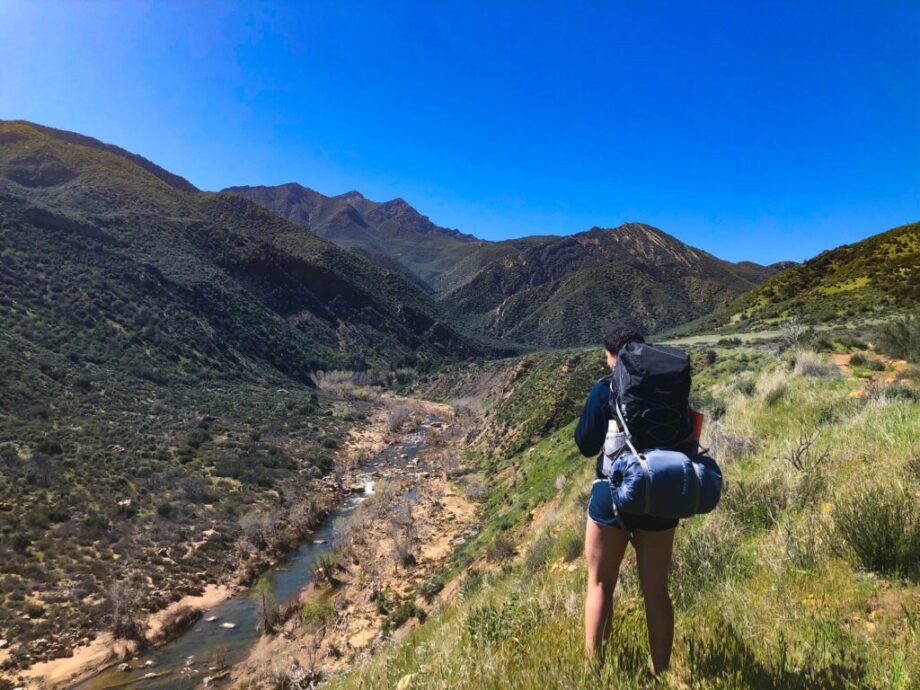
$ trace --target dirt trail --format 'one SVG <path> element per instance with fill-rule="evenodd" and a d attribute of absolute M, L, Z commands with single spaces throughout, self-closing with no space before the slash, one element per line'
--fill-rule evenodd
<path fill-rule="evenodd" d="M 880 361 L 886 366 L 884 371 L 871 371 L 861 370 L 861 375 L 857 377 L 860 387 L 851 393 L 851 397 L 866 397 L 869 393 L 869 386 L 884 384 L 889 385 L 897 381 L 910 365 L 904 360 L 894 359 L 887 356 L 865 351 L 857 351 L 852 353 L 834 353 L 830 355 L 832 362 L 836 365 L 843 376 L 848 378 L 854 376 L 854 369 L 850 364 L 850 358 L 857 354 L 863 354 L 867 359 Z"/>

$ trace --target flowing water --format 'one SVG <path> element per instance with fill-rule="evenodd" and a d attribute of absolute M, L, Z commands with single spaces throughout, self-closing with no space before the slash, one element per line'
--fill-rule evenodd
<path fill-rule="evenodd" d="M 253 589 L 247 589 L 204 611 L 195 625 L 172 641 L 131 661 L 132 671 L 122 671 L 115 665 L 84 681 L 72 686 L 70 690 L 103 690 L 113 688 L 137 688 L 165 690 L 187 690 L 203 687 L 208 678 L 207 688 L 224 687 L 227 678 L 215 678 L 221 666 L 232 665 L 244 660 L 261 635 L 258 626 L 260 601 Z M 414 460 L 436 418 L 430 414 L 420 428 L 374 458 L 357 473 L 358 479 L 364 482 L 365 492 L 347 498 L 338 509 L 329 514 L 321 524 L 285 561 L 264 574 L 276 601 L 280 604 L 291 601 L 312 578 L 310 570 L 317 557 L 328 550 L 342 521 L 373 492 L 374 478 L 391 467 L 404 467 Z M 428 469 L 423 462 L 419 462 L 418 470 Z M 154 662 L 150 667 L 144 665 L 149 660 Z M 150 678 L 143 678 L 148 674 L 157 674 Z"/>

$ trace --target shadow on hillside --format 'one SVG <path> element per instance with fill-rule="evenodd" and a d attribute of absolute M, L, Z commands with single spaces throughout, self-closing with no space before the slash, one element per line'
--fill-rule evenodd
<path fill-rule="evenodd" d="M 819 690 L 843 687 L 865 687 L 866 659 L 832 648 L 817 648 L 806 650 L 807 660 L 801 668 L 795 668 L 788 655 L 789 647 L 783 644 L 779 658 L 763 661 L 756 656 L 750 642 L 743 639 L 731 624 L 723 623 L 706 639 L 689 638 L 687 643 L 690 654 L 690 688 L 709 687 L 714 680 L 717 687 L 740 687 L 761 690 L 780 688 L 787 690 Z"/>

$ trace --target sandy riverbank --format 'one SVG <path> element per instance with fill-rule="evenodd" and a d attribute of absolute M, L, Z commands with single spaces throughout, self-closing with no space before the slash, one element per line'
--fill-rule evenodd
<path fill-rule="evenodd" d="M 444 464 L 448 456 L 457 454 L 462 432 L 455 427 L 449 433 L 439 432 L 419 455 L 423 462 L 402 467 L 381 467 L 377 493 L 362 504 L 352 515 L 342 537 L 332 583 L 311 583 L 301 592 L 300 601 L 308 610 L 326 609 L 325 624 L 317 625 L 295 614 L 275 634 L 263 636 L 245 661 L 234 668 L 232 687 L 257 684 L 266 678 L 288 673 L 292 679 L 320 675 L 325 676 L 345 668 L 360 655 L 370 653 L 391 634 L 401 636 L 419 624 L 417 612 L 427 613 L 437 606 L 438 598 L 425 599 L 419 588 L 444 570 L 454 547 L 476 531 L 476 507 L 452 482 L 445 479 Z M 394 527 L 402 510 L 407 512 L 413 533 L 412 561 L 400 563 Z M 452 409 L 418 400 L 419 409 L 452 421 Z M 402 607 L 410 607 L 417 613 L 392 629 L 395 614 Z M 363 432 L 363 442 L 372 441 L 381 427 L 377 423 Z"/>
<path fill-rule="evenodd" d="M 116 640 L 110 633 L 102 633 L 89 644 L 75 648 L 72 656 L 41 662 L 17 674 L 28 690 L 51 690 L 69 685 L 91 676 L 111 664 L 132 656 L 136 650 L 135 644 L 122 640 Z M 148 618 L 146 635 L 149 640 L 155 640 L 160 636 L 163 624 L 178 608 L 189 607 L 200 610 L 211 608 L 232 595 L 235 590 L 230 585 L 208 585 L 201 594 L 186 596 L 162 610 L 153 614 Z"/>

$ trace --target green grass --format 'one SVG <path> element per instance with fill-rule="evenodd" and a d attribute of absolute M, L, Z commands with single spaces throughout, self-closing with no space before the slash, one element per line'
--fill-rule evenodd
<path fill-rule="evenodd" d="M 722 503 L 713 514 L 688 519 L 678 531 L 671 585 L 677 611 L 677 631 L 672 671 L 655 688 L 912 688 L 920 681 L 920 588 L 913 581 L 915 557 L 912 527 L 920 499 L 912 474 L 920 435 L 920 406 L 915 399 L 851 398 L 857 381 L 794 374 L 792 353 L 780 358 L 745 346 L 718 349 L 716 361 L 695 375 L 712 399 L 726 403 L 718 431 L 751 440 L 747 450 L 735 459 L 721 458 L 727 484 Z M 647 688 L 644 671 L 648 663 L 641 598 L 630 556 L 620 576 L 610 657 L 597 673 L 584 666 L 582 621 L 584 561 L 575 548 L 584 527 L 585 490 L 592 477 L 590 463 L 573 452 L 569 425 L 545 436 L 532 446 L 492 463 L 517 469 L 515 482 L 508 471 L 492 476 L 491 492 L 481 506 L 482 533 L 460 551 L 459 564 L 473 563 L 476 573 L 454 601 L 422 625 L 331 683 L 334 688 L 393 687 L 402 680 L 411 688 Z M 498 565 L 480 559 L 492 542 L 507 535 L 513 538 L 519 555 Z M 893 532 L 888 520 L 904 515 L 894 564 L 872 560 L 890 550 L 881 536 Z M 784 393 L 772 400 L 764 392 L 764 379 L 782 378 Z M 886 484 L 901 481 L 905 489 L 893 498 Z M 739 386 L 739 376 L 751 377 L 752 387 Z M 553 481 L 561 473 L 567 478 L 560 488 Z M 870 544 L 869 558 L 858 544 Z"/>

